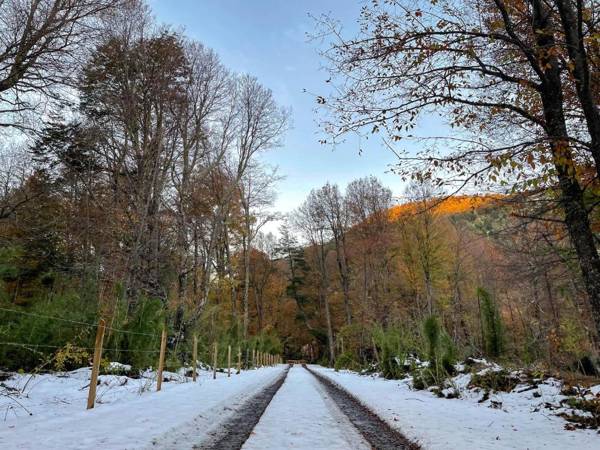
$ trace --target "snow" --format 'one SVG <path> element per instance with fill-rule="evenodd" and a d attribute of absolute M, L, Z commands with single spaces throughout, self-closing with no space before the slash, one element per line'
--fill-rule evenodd
<path fill-rule="evenodd" d="M 439 398 L 426 391 L 411 390 L 409 380 L 388 380 L 360 375 L 347 371 L 338 372 L 318 366 L 311 366 L 354 395 L 362 402 L 408 438 L 419 443 L 426 449 L 457 449 L 474 448 L 483 450 L 490 449 L 553 449 L 560 450 L 571 448 L 582 450 L 600 448 L 600 436 L 595 430 L 565 430 L 565 419 L 555 416 L 553 412 L 543 408 L 544 402 L 556 402 L 560 400 L 560 383 L 551 380 L 535 389 L 524 392 L 496 393 L 490 396 L 490 400 L 479 404 L 481 393 L 466 391 L 466 398 L 456 399 Z M 464 389 L 471 375 L 463 375 L 454 382 Z M 499 409 L 492 408 L 492 401 L 502 403 Z M 534 392 L 538 392 L 541 397 L 534 397 Z"/>
<path fill-rule="evenodd" d="M 368 444 L 329 397 L 314 376 L 300 366 L 294 366 L 289 372 L 286 380 L 272 400 L 250 437 L 243 446 L 243 450 L 282 449 L 326 449 L 330 450 L 361 449 L 371 449 Z"/>
<path fill-rule="evenodd" d="M 226 373 L 217 373 L 217 380 L 212 380 L 212 371 L 200 370 L 196 384 L 184 376 L 185 371 L 163 373 L 166 379 L 161 392 L 155 392 L 155 372 L 146 370 L 138 380 L 120 375 L 101 375 L 98 387 L 96 408 L 85 410 L 90 373 L 89 367 L 61 374 L 15 375 L 1 383 L 0 410 L 0 449 L 77 449 L 82 448 L 127 449 L 139 448 L 186 449 L 199 444 L 226 420 L 246 400 L 274 381 L 285 366 L 246 371 L 228 378 Z M 394 427 L 426 449 L 560 449 L 575 448 L 579 450 L 600 449 L 600 435 L 594 430 L 565 430 L 566 421 L 555 414 L 573 411 L 561 402 L 567 398 L 561 392 L 563 381 L 549 378 L 534 387 L 522 383 L 509 393 L 491 393 L 489 399 L 482 401 L 483 392 L 468 388 L 472 375 L 468 373 L 458 374 L 442 392 L 461 394 L 459 399 L 438 398 L 433 392 L 411 390 L 411 380 L 388 380 L 313 366 L 318 371 L 349 391 Z M 244 450 L 297 448 L 325 449 L 370 448 L 313 376 L 301 367 L 294 366 L 245 445 Z M 593 398 L 600 393 L 600 384 L 583 391 L 584 398 Z M 115 363 L 114 370 L 130 370 Z"/>
<path fill-rule="evenodd" d="M 6 397 L 1 397 L 0 411 L 6 420 L 0 423 L 0 448 L 21 449 L 78 449 L 85 448 L 124 449 L 141 448 L 165 441 L 166 434 L 172 442 L 174 436 L 191 439 L 190 444 L 180 441 L 174 448 L 190 448 L 201 441 L 209 427 L 217 425 L 230 409 L 229 405 L 238 403 L 257 392 L 276 379 L 282 370 L 282 366 L 246 371 L 229 378 L 221 372 L 214 381 L 211 372 L 201 371 L 198 382 L 163 383 L 161 392 L 155 392 L 155 381 L 151 378 L 132 379 L 123 376 L 101 375 L 98 390 L 98 402 L 93 410 L 85 410 L 90 371 L 86 368 L 67 373 L 62 376 L 50 375 L 37 375 L 27 384 L 24 395 L 15 398 L 34 415 L 29 416 L 25 410 Z M 18 375 L 3 382 L 5 386 L 23 388 L 29 379 L 29 375 Z M 167 378 L 186 379 L 177 374 L 165 373 Z M 191 437 L 188 432 L 193 426 L 194 432 Z M 202 424 L 199 430 L 195 425 Z M 165 445 L 156 448 L 169 448 Z"/>
<path fill-rule="evenodd" d="M 131 365 L 124 364 L 117 362 L 110 362 L 108 365 L 108 370 L 111 371 L 129 371 L 133 368 L 132 367 Z"/>

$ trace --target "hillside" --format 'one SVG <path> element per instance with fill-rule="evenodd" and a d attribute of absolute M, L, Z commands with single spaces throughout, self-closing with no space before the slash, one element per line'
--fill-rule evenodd
<path fill-rule="evenodd" d="M 497 194 L 486 194 L 482 195 L 457 195 L 442 199 L 433 199 L 422 202 L 408 202 L 393 206 L 390 210 L 389 215 L 391 220 L 396 220 L 401 217 L 408 214 L 413 214 L 424 209 L 428 208 L 432 205 L 432 209 L 436 214 L 447 215 L 458 214 L 496 205 L 505 196 Z"/>

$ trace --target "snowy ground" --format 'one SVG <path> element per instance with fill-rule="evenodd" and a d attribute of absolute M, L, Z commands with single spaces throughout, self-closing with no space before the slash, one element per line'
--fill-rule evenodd
<path fill-rule="evenodd" d="M 163 390 L 157 394 L 152 372 L 137 380 L 121 376 L 100 376 L 96 409 L 85 410 L 90 371 L 86 368 L 60 375 L 16 375 L 1 383 L 5 394 L 0 396 L 0 449 L 70 449 L 91 448 L 114 449 L 191 449 L 210 435 L 250 398 L 275 381 L 283 373 L 284 365 L 275 367 L 246 371 L 228 378 L 221 372 L 214 381 L 211 372 L 202 371 L 196 384 L 181 375 L 166 373 L 172 381 L 163 384 Z M 548 378 L 534 389 L 516 389 L 510 393 L 493 393 L 488 400 L 480 402 L 482 394 L 466 388 L 470 375 L 465 373 L 452 379 L 454 388 L 462 393 L 460 399 L 437 398 L 432 392 L 411 390 L 409 380 L 386 380 L 345 371 L 338 372 L 318 366 L 310 367 L 337 383 L 411 440 L 418 442 L 426 449 L 560 449 L 575 448 L 579 450 L 600 449 L 600 434 L 592 430 L 565 430 L 566 421 L 555 415 L 558 410 L 546 409 L 545 404 L 559 405 L 562 399 L 560 382 Z M 313 375 L 299 366 L 291 368 L 285 382 L 273 398 L 243 448 L 247 450 L 262 449 L 358 449 L 369 448 L 367 443 L 336 405 Z M 590 389 L 590 395 L 600 395 L 600 385 Z"/>
<path fill-rule="evenodd" d="M 63 377 L 44 375 L 34 377 L 26 387 L 25 394 L 15 398 L 34 415 L 29 416 L 22 407 L 16 406 L 6 398 L 1 398 L 0 410 L 6 419 L 0 422 L 0 449 L 79 449 L 83 448 L 126 449 L 152 447 L 154 443 L 167 442 L 164 435 L 168 435 L 169 445 L 160 445 L 154 448 L 189 448 L 201 441 L 206 433 L 223 419 L 235 404 L 259 391 L 277 377 L 284 369 L 280 366 L 243 372 L 228 379 L 226 374 L 219 373 L 217 380 L 213 380 L 210 372 L 202 372 L 198 382 L 164 382 L 162 392 L 155 392 L 155 386 L 151 379 L 136 379 L 114 376 L 102 376 L 98 392 L 99 402 L 93 410 L 85 410 L 89 379 L 89 368 L 68 373 Z M 3 382 L 6 386 L 23 387 L 29 377 L 20 375 Z M 184 444 L 185 438 L 191 441 Z"/>
<path fill-rule="evenodd" d="M 520 393 L 497 393 L 488 401 L 478 404 L 479 396 L 472 395 L 459 399 L 448 399 L 438 398 L 428 391 L 416 391 L 411 389 L 408 380 L 386 380 L 344 371 L 338 372 L 318 366 L 310 367 L 326 376 L 354 395 L 364 404 L 410 439 L 419 443 L 426 449 L 551 449 L 562 450 L 566 449 L 591 450 L 600 448 L 600 435 L 594 430 L 565 430 L 566 421 L 539 405 L 557 400 L 560 389 L 552 384 L 542 385 L 536 391 L 532 390 Z M 491 400 L 503 404 L 497 409 L 492 407 Z M 534 392 L 538 392 L 541 397 L 534 397 Z"/>
<path fill-rule="evenodd" d="M 347 449 L 368 450 L 370 447 L 346 417 L 333 402 L 313 375 L 300 366 L 294 366 L 289 372 L 286 380 L 267 408 L 254 431 L 243 447 L 244 450 L 281 449 L 314 449 L 343 450 Z"/>

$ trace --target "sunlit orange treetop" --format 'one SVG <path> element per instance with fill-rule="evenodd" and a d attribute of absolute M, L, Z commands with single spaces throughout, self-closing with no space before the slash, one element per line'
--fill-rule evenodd
<path fill-rule="evenodd" d="M 498 194 L 489 194 L 485 195 L 473 196 L 469 195 L 453 196 L 443 200 L 433 199 L 426 202 L 433 205 L 433 209 L 436 213 L 446 215 L 467 212 L 487 206 L 504 197 Z M 424 207 L 421 202 L 408 202 L 403 204 L 397 205 L 391 208 L 389 212 L 390 220 L 396 220 L 408 213 L 413 213 Z"/>

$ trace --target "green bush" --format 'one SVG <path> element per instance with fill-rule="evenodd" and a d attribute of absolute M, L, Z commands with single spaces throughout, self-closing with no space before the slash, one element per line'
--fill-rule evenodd
<path fill-rule="evenodd" d="M 0 307 L 19 312 L 0 310 L 0 340 L 18 344 L 0 346 L 0 363 L 2 368 L 9 370 L 22 369 L 29 372 L 38 366 L 47 369 L 51 368 L 55 353 L 69 343 L 76 347 L 91 348 L 94 342 L 95 328 L 78 323 L 96 323 L 96 314 L 95 303 L 85 296 L 85 291 L 81 294 L 69 290 L 65 292 L 31 298 L 29 307 L 14 305 L 5 300 L 0 302 Z M 56 317 L 64 320 L 56 320 L 51 317 Z"/>
<path fill-rule="evenodd" d="M 56 352 L 53 359 L 54 363 L 53 365 L 55 370 L 60 371 L 67 371 L 74 370 L 78 368 L 86 366 L 91 357 L 90 351 L 76 347 L 69 343 Z"/>
<path fill-rule="evenodd" d="M 425 338 L 429 363 L 429 367 L 417 369 L 417 375 L 412 375 L 418 379 L 417 383 L 427 386 L 434 384 L 441 384 L 449 375 L 453 375 L 455 371 L 454 366 L 457 360 L 457 350 L 455 344 L 443 328 L 436 316 L 431 316 L 426 318 L 423 324 L 423 333 Z"/>
<path fill-rule="evenodd" d="M 335 370 L 337 371 L 341 369 L 346 369 L 356 371 L 360 371 L 361 367 L 360 363 L 355 359 L 353 354 L 349 352 L 341 353 L 336 359 L 335 364 Z"/>
<path fill-rule="evenodd" d="M 162 301 L 155 299 L 150 299 L 143 297 L 137 301 L 133 310 L 127 318 L 126 306 L 124 302 L 119 302 L 110 326 L 127 332 L 108 330 L 105 339 L 106 357 L 111 360 L 131 365 L 136 369 L 144 369 L 151 366 L 156 367 L 158 360 L 158 351 L 160 347 L 160 339 L 165 318 Z"/>
<path fill-rule="evenodd" d="M 427 355 L 429 360 L 432 365 L 437 365 L 437 351 L 439 346 L 440 338 L 440 325 L 438 320 L 436 316 L 430 316 L 424 321 L 423 328 L 424 335 L 426 339 L 427 347 Z"/>
<path fill-rule="evenodd" d="M 455 367 L 454 367 L 458 360 L 458 351 L 456 346 L 448 334 L 444 331 L 441 338 L 441 346 L 443 350 L 441 360 L 441 365 L 445 372 L 452 376 L 455 372 Z"/>
<path fill-rule="evenodd" d="M 484 288 L 478 288 L 477 293 L 481 306 L 482 324 L 482 331 L 484 342 L 484 346 L 486 354 L 492 357 L 497 357 L 501 355 L 503 348 L 503 327 L 501 317 L 495 302 L 489 293 Z"/>
<path fill-rule="evenodd" d="M 385 378 L 392 379 L 402 378 L 406 373 L 406 369 L 404 362 L 408 355 L 414 352 L 418 346 L 418 342 L 415 338 L 415 333 L 401 326 L 393 326 L 385 329 L 381 328 L 376 328 L 372 331 L 374 343 L 377 347 L 379 355 L 379 367 L 382 374 Z"/>

